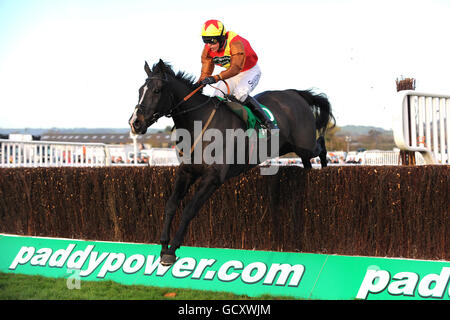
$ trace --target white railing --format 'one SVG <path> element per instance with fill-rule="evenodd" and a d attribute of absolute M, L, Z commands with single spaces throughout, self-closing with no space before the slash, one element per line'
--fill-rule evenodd
<path fill-rule="evenodd" d="M 342 152 L 333 151 L 328 153 L 328 166 L 342 166 L 365 165 L 371 166 L 380 165 L 399 165 L 399 161 L 400 151 L 369 150 L 360 153 L 356 153 L 353 155 L 347 157 L 345 162 L 341 160 L 337 163 L 333 163 L 332 155 L 333 157 Z M 262 165 L 296 166 L 303 166 L 301 158 L 276 158 L 265 161 Z M 425 160 L 420 153 L 416 153 L 416 158 L 417 164 L 425 164 Z M 320 168 L 320 160 L 318 156 L 317 158 L 311 159 L 313 167 Z"/>
<path fill-rule="evenodd" d="M 149 165 L 154 166 L 176 166 L 180 164 L 180 163 L 177 156 L 176 150 L 171 148 L 152 148 L 146 153 L 149 157 Z"/>
<path fill-rule="evenodd" d="M 180 164 L 175 149 L 165 148 L 153 148 L 144 152 L 149 158 L 148 164 L 122 163 L 124 164 L 111 163 L 111 158 L 108 146 L 104 144 L 88 143 L 66 143 L 50 141 L 22 141 L 0 140 L 0 167 L 58 167 L 62 166 L 83 167 L 97 167 L 115 165 L 119 166 L 122 165 L 127 166 L 134 165 L 147 166 L 176 166 Z M 358 161 L 354 164 L 365 165 L 399 165 L 399 151 L 368 150 L 357 155 Z M 271 164 L 283 166 L 302 165 L 300 158 L 277 158 L 266 161 L 263 165 Z M 426 162 L 424 158 L 420 152 L 416 152 L 416 164 L 425 164 Z M 333 163 L 329 162 L 328 164 L 333 166 L 346 165 L 349 163 Z M 318 158 L 314 159 L 313 164 L 317 164 Z"/>
<path fill-rule="evenodd" d="M 361 160 L 362 158 L 361 165 L 399 165 L 400 163 L 399 159 L 400 153 L 399 151 L 390 151 L 372 150 L 362 152 Z M 416 164 L 421 165 L 426 163 L 421 153 L 416 152 Z"/>
<path fill-rule="evenodd" d="M 90 167 L 93 166 L 109 166 L 111 163 L 111 158 L 106 144 L 90 143 L 73 143 L 49 141 L 16 141 L 0 139 L 0 167 L 24 167 L 77 166 L 77 167 L 84 166 Z"/>
<path fill-rule="evenodd" d="M 394 139 L 397 146 L 402 150 L 421 152 L 427 164 L 449 164 L 450 154 L 449 146 L 450 138 L 450 96 L 426 93 L 422 93 L 414 91 L 400 91 L 398 94 L 398 101 L 394 111 L 393 123 Z"/>

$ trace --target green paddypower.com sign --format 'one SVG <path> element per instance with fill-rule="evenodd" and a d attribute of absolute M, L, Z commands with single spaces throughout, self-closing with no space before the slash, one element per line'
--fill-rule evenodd
<path fill-rule="evenodd" d="M 252 296 L 267 294 L 278 296 L 288 296 L 307 299 L 407 299 L 450 300 L 450 262 L 440 261 L 429 261 L 329 255 L 205 248 L 183 247 L 178 250 L 179 259 L 172 267 L 164 267 L 159 264 L 160 245 L 104 242 L 93 242 L 76 240 L 0 235 L 0 272 L 36 275 L 60 278 L 67 283 L 68 289 L 75 287 L 82 290 L 84 280 L 95 281 L 110 280 L 124 284 L 136 284 L 163 287 L 186 288 L 230 292 Z"/>

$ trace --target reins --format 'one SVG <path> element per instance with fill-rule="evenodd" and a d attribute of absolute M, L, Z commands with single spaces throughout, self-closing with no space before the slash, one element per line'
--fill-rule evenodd
<path fill-rule="evenodd" d="M 202 130 L 198 137 L 195 140 L 193 145 L 191 146 L 190 153 L 191 154 L 200 140 L 206 130 L 210 124 L 217 110 L 216 106 L 211 112 L 209 117 L 206 123 L 202 128 Z M 173 111 L 177 109 L 180 105 L 188 100 L 197 92 L 205 86 L 205 85 L 202 84 L 186 96 L 173 108 L 169 114 L 170 116 L 174 116 Z M 204 103 L 194 107 L 187 110 L 182 110 L 181 112 L 174 114 L 177 115 L 187 113 L 194 110 L 198 109 L 208 102 L 210 101 L 211 97 Z M 228 96 L 230 93 L 230 89 L 228 84 L 225 80 L 221 80 L 225 83 L 228 91 Z M 182 155 L 184 153 L 176 147 L 177 151 Z M 210 85 L 212 87 L 221 91 L 221 90 L 217 88 Z M 175 127 L 175 125 L 172 129 L 172 131 Z"/>
<path fill-rule="evenodd" d="M 209 85 L 213 88 L 222 92 L 222 94 L 224 94 L 224 96 L 229 96 L 231 92 L 230 88 L 228 84 L 225 80 L 220 80 L 223 81 L 227 88 L 227 94 L 225 94 L 225 92 L 224 92 L 219 88 L 211 85 Z"/>
<path fill-rule="evenodd" d="M 205 104 L 210 101 L 211 97 L 204 103 L 200 105 L 192 107 L 192 108 L 185 110 L 183 110 L 174 114 L 174 111 L 179 108 L 179 106 L 188 100 L 196 93 L 200 90 L 206 86 L 202 84 L 186 96 L 173 108 L 170 111 L 166 116 L 168 116 L 172 117 L 178 115 L 187 113 L 195 110 L 200 108 Z M 230 95 L 230 88 L 228 84 L 225 80 L 220 80 L 224 82 L 227 88 L 227 95 Z M 211 87 L 220 91 L 225 95 L 226 95 L 223 91 L 218 88 L 211 85 L 210 84 Z"/>
<path fill-rule="evenodd" d="M 183 98 L 183 102 L 185 102 L 190 99 L 193 95 L 205 86 L 204 84 L 203 84 L 199 86 L 186 96 Z"/>
<path fill-rule="evenodd" d="M 208 102 L 209 102 L 210 99 L 209 98 L 206 102 L 194 107 L 187 110 L 182 110 L 176 113 L 174 113 L 182 104 L 188 100 L 196 93 L 204 87 L 205 85 L 202 84 L 187 95 L 178 103 L 175 106 L 175 107 L 170 110 L 167 114 L 167 116 L 172 117 L 178 115 L 187 113 L 197 109 L 201 107 Z"/>

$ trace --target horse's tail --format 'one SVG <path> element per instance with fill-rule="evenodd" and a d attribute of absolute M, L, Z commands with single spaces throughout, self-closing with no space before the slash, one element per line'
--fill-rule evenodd
<path fill-rule="evenodd" d="M 336 123 L 334 115 L 333 116 L 331 105 L 326 95 L 322 93 L 318 94 L 312 92 L 312 90 L 296 90 L 308 103 L 312 108 L 315 116 L 316 122 L 316 128 L 320 135 L 324 135 L 326 130 L 334 127 Z"/>

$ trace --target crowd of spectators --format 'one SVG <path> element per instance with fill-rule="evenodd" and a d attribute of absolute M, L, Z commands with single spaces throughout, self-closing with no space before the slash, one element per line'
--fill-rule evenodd
<path fill-rule="evenodd" d="M 111 162 L 114 164 L 134 164 L 134 158 L 132 157 L 115 156 L 111 156 Z M 149 159 L 148 155 L 143 154 L 139 153 L 138 155 L 137 162 L 139 164 L 148 164 L 149 160 Z"/>

